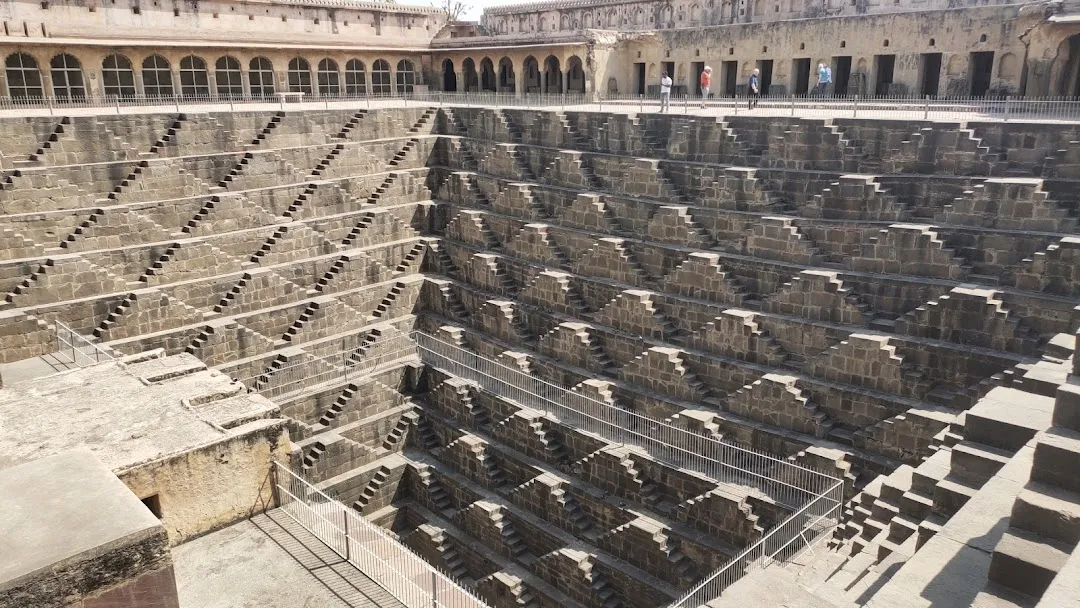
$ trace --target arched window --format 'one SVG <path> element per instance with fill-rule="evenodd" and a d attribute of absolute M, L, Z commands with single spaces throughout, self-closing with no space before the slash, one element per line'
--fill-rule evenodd
<path fill-rule="evenodd" d="M 54 56 L 50 63 L 54 97 L 60 100 L 68 100 L 85 99 L 86 93 L 81 65 L 77 58 L 68 54 Z"/>
<path fill-rule="evenodd" d="M 215 64 L 216 90 L 219 97 L 230 99 L 238 99 L 243 97 L 244 91 L 242 82 L 241 65 L 238 59 L 230 56 L 223 56 L 218 59 Z"/>
<path fill-rule="evenodd" d="M 319 92 L 320 96 L 336 96 L 340 95 L 340 77 L 338 64 L 330 58 L 324 58 L 319 62 L 317 75 Z"/>
<path fill-rule="evenodd" d="M 104 92 L 107 97 L 122 97 L 126 98 L 133 97 L 137 94 L 135 83 L 134 74 L 130 60 L 124 56 L 117 54 L 113 54 L 104 59 L 102 65 L 102 77 Z"/>
<path fill-rule="evenodd" d="M 362 95 L 366 94 L 366 80 L 365 67 L 364 63 L 357 59 L 350 59 L 347 63 L 345 69 L 345 93 L 348 95 Z"/>
<path fill-rule="evenodd" d="M 417 80 L 413 64 L 410 60 L 401 60 L 397 65 L 397 93 L 412 93 Z"/>
<path fill-rule="evenodd" d="M 181 92 L 183 97 L 196 98 L 210 98 L 210 93 L 208 75 L 205 60 L 192 54 L 181 59 L 180 67 Z"/>
<path fill-rule="evenodd" d="M 158 55 L 151 55 L 144 60 L 142 66 L 143 83 L 144 95 L 151 97 L 170 97 L 174 94 L 173 90 L 172 77 L 169 63 L 165 58 Z"/>
<path fill-rule="evenodd" d="M 303 93 L 309 95 L 313 93 L 311 78 L 311 72 L 309 63 L 305 58 L 297 57 L 289 61 L 287 73 L 289 91 Z"/>
<path fill-rule="evenodd" d="M 35 59 L 29 55 L 21 53 L 15 53 L 6 58 L 6 71 L 8 86 L 8 93 L 10 97 L 22 99 L 33 98 L 43 98 L 43 93 L 41 76 Z"/>
<path fill-rule="evenodd" d="M 272 97 L 275 93 L 275 81 L 272 63 L 266 57 L 256 57 L 251 60 L 249 64 L 249 78 L 250 94 L 254 97 Z"/>
<path fill-rule="evenodd" d="M 372 92 L 376 94 L 388 94 L 392 92 L 391 83 L 390 67 L 387 61 L 380 59 L 374 62 L 371 73 Z"/>

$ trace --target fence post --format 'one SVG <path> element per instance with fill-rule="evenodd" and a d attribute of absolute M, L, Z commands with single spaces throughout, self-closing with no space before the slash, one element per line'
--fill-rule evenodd
<path fill-rule="evenodd" d="M 1005 99 L 1004 114 L 1004 122 L 1008 122 L 1010 115 L 1012 97 L 1007 95 Z"/>
<path fill-rule="evenodd" d="M 738 114 L 739 106 L 739 100 L 737 95 L 736 93 L 733 97 L 734 101 L 734 114 L 736 115 Z"/>
<path fill-rule="evenodd" d="M 117 96 L 115 101 L 116 109 L 118 116 L 120 113 L 120 96 Z"/>
<path fill-rule="evenodd" d="M 853 118 L 857 117 L 858 108 L 859 96 L 855 94 L 853 102 Z"/>
<path fill-rule="evenodd" d="M 689 93 L 687 93 L 687 94 L 684 98 L 684 114 L 688 114 L 688 109 Z"/>
<path fill-rule="evenodd" d="M 643 112 L 644 99 L 644 95 L 640 95 L 639 98 L 639 112 Z"/>
<path fill-rule="evenodd" d="M 342 512 L 344 524 L 345 550 L 345 557 L 347 562 L 351 561 L 350 552 L 349 532 L 348 519 L 348 514 L 347 510 L 343 510 Z"/>
<path fill-rule="evenodd" d="M 790 114 L 792 117 L 795 116 L 795 96 L 796 95 L 792 94 L 790 100 Z"/>
<path fill-rule="evenodd" d="M 437 572 L 432 568 L 431 575 L 431 582 L 432 586 L 431 590 L 432 600 L 431 608 L 437 608 L 438 604 L 436 596 L 437 596 Z"/>
<path fill-rule="evenodd" d="M 929 109 L 930 101 L 930 95 L 926 95 L 924 102 L 924 120 L 928 120 Z"/>

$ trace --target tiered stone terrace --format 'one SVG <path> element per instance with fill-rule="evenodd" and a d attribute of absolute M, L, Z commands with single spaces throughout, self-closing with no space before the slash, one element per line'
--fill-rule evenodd
<path fill-rule="evenodd" d="M 333 495 L 399 534 L 405 543 L 474 587 L 495 606 L 664 606 L 786 516 L 789 510 L 748 487 L 717 483 L 574 429 L 439 371 L 409 365 L 346 381 L 344 372 L 376 354 L 383 339 L 418 329 L 597 399 L 713 437 L 737 441 L 846 478 L 851 506 L 835 540 L 837 554 L 870 560 L 860 567 L 886 579 L 991 486 L 1001 467 L 1049 428 L 1054 399 L 1072 374 L 1080 298 L 1080 127 L 678 116 L 420 107 L 380 111 L 94 117 L 0 122 L 4 179 L 0 197 L 0 287 L 8 294 L 0 312 L 0 359 L 13 362 L 50 351 L 57 319 L 123 354 L 163 347 L 168 354 L 185 352 L 277 399 L 290 424 L 296 467 Z M 1002 541 L 1002 558 L 1025 563 L 1021 544 L 1055 546 L 1054 559 L 1035 560 L 1048 584 L 1076 543 L 1018 523 L 1017 541 Z M 1047 588 L 1012 581 L 1001 562 L 981 583 L 1007 586 L 1028 604 Z M 282 371 L 303 362 L 319 387 Z"/>

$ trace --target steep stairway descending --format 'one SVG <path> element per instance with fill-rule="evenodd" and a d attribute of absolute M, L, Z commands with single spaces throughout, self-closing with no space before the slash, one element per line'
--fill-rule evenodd
<path fill-rule="evenodd" d="M 403 163 L 405 159 L 419 143 L 419 139 L 414 138 L 410 138 L 406 143 L 394 156 L 387 164 L 389 169 L 396 168 Z"/>
<path fill-rule="evenodd" d="M 351 133 L 368 114 L 370 110 L 360 110 L 353 114 L 335 137 L 339 139 L 349 139 Z"/>
<path fill-rule="evenodd" d="M 506 110 L 498 110 L 496 115 L 504 126 L 509 134 L 510 140 L 513 143 L 523 143 L 523 130 L 514 120 Z"/>
<path fill-rule="evenodd" d="M 390 479 L 391 471 L 387 466 L 381 466 L 377 471 L 369 483 L 365 485 L 360 495 L 351 507 L 361 513 L 365 513 L 366 508 L 373 498 L 375 498 L 383 486 Z"/>
<path fill-rule="evenodd" d="M 437 108 L 432 107 L 428 107 L 417 121 L 409 128 L 408 133 L 413 134 L 417 134 L 423 132 L 429 125 L 429 124 L 438 111 Z"/>
<path fill-rule="evenodd" d="M 250 151 L 250 149 L 260 147 L 265 141 L 283 121 L 285 117 L 285 111 L 277 111 L 271 118 L 264 128 L 257 133 L 252 141 L 244 147 Z"/>
<path fill-rule="evenodd" d="M 400 281 L 396 281 L 387 294 L 380 302 L 372 313 L 367 318 L 368 322 L 375 322 L 384 317 L 407 287 L 406 284 Z"/>
<path fill-rule="evenodd" d="M 313 168 L 310 174 L 310 178 L 319 178 L 328 167 L 330 167 L 331 163 L 343 153 L 345 149 L 345 145 L 339 143 Z"/>

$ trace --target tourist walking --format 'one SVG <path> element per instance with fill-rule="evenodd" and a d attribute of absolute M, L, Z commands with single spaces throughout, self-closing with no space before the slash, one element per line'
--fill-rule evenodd
<path fill-rule="evenodd" d="M 661 100 L 661 112 L 668 112 L 671 88 L 673 82 L 669 76 L 665 70 L 661 74 L 660 96 Z"/>
<path fill-rule="evenodd" d="M 749 98 L 748 109 L 754 109 L 758 103 L 760 94 L 759 69 L 754 69 L 750 77 L 748 91 Z"/>
<path fill-rule="evenodd" d="M 827 96 L 829 84 L 831 83 L 831 68 L 823 63 L 819 63 L 818 70 L 818 82 L 814 89 L 813 95 Z"/>
<path fill-rule="evenodd" d="M 710 94 L 712 69 L 711 67 L 706 66 L 701 74 L 700 83 L 702 98 L 702 108 L 704 108 Z"/>

